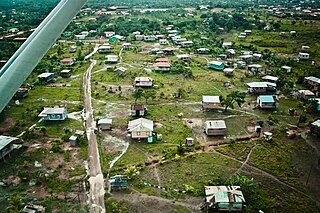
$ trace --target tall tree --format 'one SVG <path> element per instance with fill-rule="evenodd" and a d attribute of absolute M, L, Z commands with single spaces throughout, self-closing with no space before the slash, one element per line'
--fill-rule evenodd
<path fill-rule="evenodd" d="M 225 106 L 225 111 L 227 111 L 228 107 L 232 107 L 230 108 L 234 109 L 234 104 L 237 104 L 240 108 L 244 102 L 245 104 L 245 97 L 246 93 L 238 91 L 234 91 L 227 95 L 226 97 L 220 96 L 220 99 L 222 106 Z"/>
<path fill-rule="evenodd" d="M 134 90 L 133 94 L 132 94 L 135 99 L 135 104 L 139 98 L 140 99 L 143 95 L 143 91 L 144 92 L 142 88 L 138 88 Z"/>

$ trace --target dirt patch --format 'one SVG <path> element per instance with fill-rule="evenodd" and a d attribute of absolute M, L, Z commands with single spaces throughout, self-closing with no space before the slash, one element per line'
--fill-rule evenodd
<path fill-rule="evenodd" d="M 5 134 L 3 133 L 7 132 L 10 127 L 15 125 L 16 123 L 16 121 L 11 118 L 7 118 L 0 126 L 0 134 Z"/>

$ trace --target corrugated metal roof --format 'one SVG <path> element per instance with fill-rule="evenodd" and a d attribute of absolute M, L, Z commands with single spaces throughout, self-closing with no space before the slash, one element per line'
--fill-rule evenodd
<path fill-rule="evenodd" d="M 308 76 L 310 77 L 305 77 L 306 80 L 312 81 L 320 84 L 320 79 L 316 77 L 312 76 Z"/>
<path fill-rule="evenodd" d="M 265 82 L 251 82 L 246 84 L 251 88 L 261 88 L 272 87 L 276 87 L 276 84 L 275 83 Z"/>
<path fill-rule="evenodd" d="M 47 117 L 47 115 L 52 114 L 63 114 L 66 109 L 67 108 L 44 108 L 44 110 L 40 113 L 38 117 Z"/>
<path fill-rule="evenodd" d="M 140 119 L 134 119 L 136 120 L 129 121 L 128 127 L 128 131 L 130 132 L 135 131 L 153 131 L 153 121 L 148 119 L 142 118 L 138 118 Z"/>
<path fill-rule="evenodd" d="M 245 199 L 243 194 L 240 188 L 240 186 L 205 186 L 205 188 L 206 202 L 211 203 L 221 203 L 245 202 Z"/>
<path fill-rule="evenodd" d="M 277 77 L 268 75 L 261 78 L 264 80 L 269 80 L 273 81 L 277 81 L 280 79 Z"/>
<path fill-rule="evenodd" d="M 43 73 L 37 76 L 40 78 L 46 78 L 52 75 L 54 75 L 54 73 Z"/>
<path fill-rule="evenodd" d="M 13 141 L 17 140 L 19 138 L 13 137 L 0 135 L 0 150 L 2 150 L 2 149 Z"/>
<path fill-rule="evenodd" d="M 317 120 L 311 124 L 314 126 L 320 127 L 320 119 L 318 120 Z"/>
<path fill-rule="evenodd" d="M 103 124 L 112 124 L 112 119 L 108 118 L 103 118 L 105 119 L 101 119 L 98 121 L 98 125 Z"/>
<path fill-rule="evenodd" d="M 260 98 L 261 102 L 266 103 L 274 103 L 275 101 L 273 96 L 269 95 L 261 95 L 260 97 L 259 95 L 259 100 Z"/>
<path fill-rule="evenodd" d="M 208 103 L 220 103 L 220 99 L 219 96 L 203 96 L 203 100 L 201 101 Z"/>
<path fill-rule="evenodd" d="M 207 128 L 210 129 L 217 129 L 226 128 L 226 125 L 224 120 L 210 120 L 205 122 Z"/>

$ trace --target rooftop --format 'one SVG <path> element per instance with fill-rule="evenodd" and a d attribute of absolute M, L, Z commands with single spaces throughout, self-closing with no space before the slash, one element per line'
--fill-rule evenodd
<path fill-rule="evenodd" d="M 207 127 L 207 128 L 214 129 L 226 128 L 226 125 L 224 120 L 210 120 L 205 122 Z"/>
<path fill-rule="evenodd" d="M 268 103 L 274 103 L 275 101 L 273 96 L 271 95 L 263 95 L 259 96 L 259 97 L 261 101 L 261 102 Z"/>
<path fill-rule="evenodd" d="M 222 203 L 220 202 L 227 203 L 232 203 L 237 202 L 241 203 L 245 202 L 244 196 L 240 188 L 240 186 L 205 186 L 205 188 L 206 202 L 211 203 Z"/>
<path fill-rule="evenodd" d="M 128 127 L 128 131 L 130 132 L 135 131 L 153 131 L 153 121 L 148 119 L 142 118 L 140 118 L 135 120 L 129 121 Z"/>
<path fill-rule="evenodd" d="M 112 124 L 112 119 L 108 118 L 103 118 L 105 119 L 101 119 L 98 121 L 98 125 L 103 124 Z"/>
<path fill-rule="evenodd" d="M 43 73 L 37 76 L 40 78 L 46 78 L 52 75 L 54 75 L 54 73 Z"/>
<path fill-rule="evenodd" d="M 44 108 L 42 112 L 40 113 L 38 117 L 47 117 L 48 114 L 63 114 L 66 109 L 67 108 Z"/>
<path fill-rule="evenodd" d="M 0 135 L 0 150 L 2 150 L 2 149 L 13 141 L 17 140 L 19 138 L 13 137 L 12 137 Z"/>
<path fill-rule="evenodd" d="M 203 102 L 216 103 L 220 103 L 220 99 L 219 96 L 203 96 L 202 102 L 203 100 Z"/>

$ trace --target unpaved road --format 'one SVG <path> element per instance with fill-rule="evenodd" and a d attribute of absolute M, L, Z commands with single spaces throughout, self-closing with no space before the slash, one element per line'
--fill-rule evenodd
<path fill-rule="evenodd" d="M 95 213 L 105 213 L 106 211 L 104 201 L 104 196 L 105 192 L 104 185 L 104 180 L 100 164 L 100 159 L 97 142 L 96 136 L 94 131 L 95 127 L 95 122 L 94 120 L 91 99 L 91 82 L 90 84 L 91 77 L 91 72 L 96 63 L 96 60 L 92 60 L 90 66 L 87 70 L 84 76 L 83 82 L 85 94 L 85 110 L 86 114 L 85 118 L 88 142 L 89 156 L 89 169 L 90 179 L 89 177 L 90 189 L 89 196 L 90 212 Z"/>

